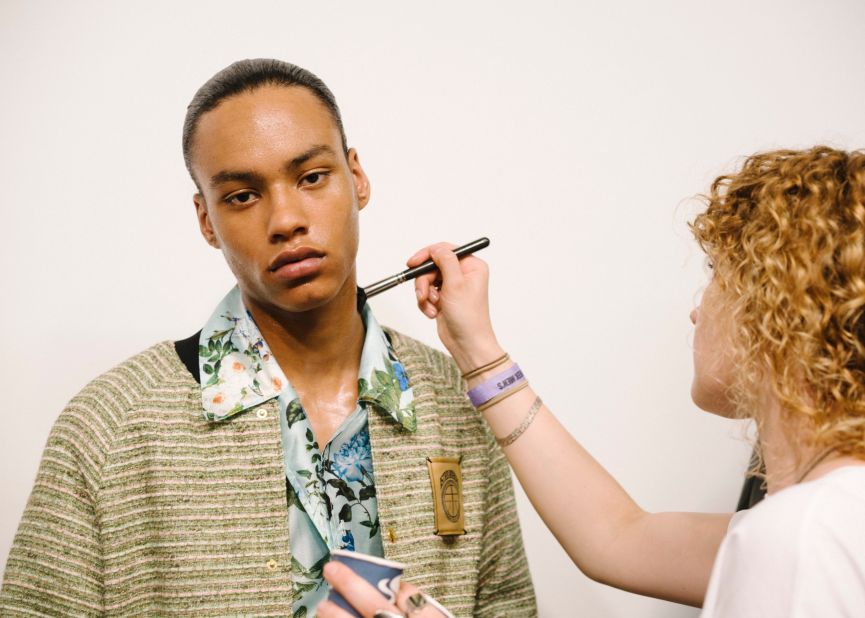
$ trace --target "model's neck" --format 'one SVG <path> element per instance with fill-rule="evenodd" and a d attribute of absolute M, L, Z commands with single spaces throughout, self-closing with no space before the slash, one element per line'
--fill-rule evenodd
<path fill-rule="evenodd" d="M 357 309 L 356 289 L 353 282 L 347 282 L 337 296 L 325 305 L 305 312 L 295 313 L 268 309 L 244 300 L 271 352 L 289 379 L 296 377 L 317 376 L 321 378 L 347 373 L 356 375 L 364 339 L 364 327 Z"/>

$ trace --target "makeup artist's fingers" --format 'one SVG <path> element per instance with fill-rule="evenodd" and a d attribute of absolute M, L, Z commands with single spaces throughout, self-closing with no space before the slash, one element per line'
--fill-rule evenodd
<path fill-rule="evenodd" d="M 419 307 L 422 303 L 427 302 L 430 285 L 430 280 L 425 277 L 417 277 L 414 281 L 415 290 L 416 292 L 417 300 Z"/>
<path fill-rule="evenodd" d="M 416 279 L 417 305 L 426 316 L 436 319 L 439 337 L 463 370 L 468 370 L 501 355 L 489 315 L 488 285 L 489 269 L 485 262 L 473 254 L 460 259 L 453 252 L 454 245 L 439 243 L 423 249 L 409 260 L 409 265 L 415 265 L 429 258 L 436 264 L 437 271 Z M 440 279 L 439 290 L 434 285 L 435 279 Z"/>
<path fill-rule="evenodd" d="M 420 264 L 429 258 L 429 254 L 430 246 L 422 248 L 418 251 L 407 260 L 406 265 L 411 268 L 416 266 Z"/>
<path fill-rule="evenodd" d="M 488 279 L 488 265 L 476 255 L 469 255 L 459 258 L 454 254 L 455 245 L 448 243 L 439 243 L 429 247 L 429 257 L 436 265 L 439 272 L 435 275 L 442 279 L 443 287 L 448 284 L 452 287 L 458 287 L 463 284 L 463 280 L 467 278 L 473 281 L 484 282 Z"/>
<path fill-rule="evenodd" d="M 442 260 L 446 260 L 446 263 L 451 266 L 451 274 L 449 278 L 453 280 L 458 277 L 459 267 L 453 269 L 453 264 L 460 264 L 453 251 L 455 245 L 448 243 L 439 243 L 429 247 L 428 258 L 436 264 L 437 269 L 423 276 L 427 282 L 431 283 L 436 288 L 441 289 L 443 283 Z"/>
<path fill-rule="evenodd" d="M 440 284 L 441 274 L 438 270 L 418 277 L 414 280 L 418 307 L 429 318 L 437 317 L 439 310 L 440 293 L 435 286 L 436 282 Z M 427 260 L 432 258 L 431 252 L 439 247 L 449 251 L 457 246 L 451 243 L 439 243 L 421 249 L 406 262 L 409 267 L 417 266 Z"/>
<path fill-rule="evenodd" d="M 415 285 L 418 308 L 429 318 L 435 318 L 438 312 L 436 306 L 430 301 L 430 292 L 433 288 L 429 279 L 423 277 L 415 278 Z"/>
<path fill-rule="evenodd" d="M 461 286 L 463 281 L 463 272 L 460 265 L 460 261 L 449 246 L 442 244 L 431 247 L 430 256 L 436 265 L 439 271 L 439 275 L 442 280 L 442 287 Z M 471 256 L 468 256 L 464 259 L 468 260 Z"/>
<path fill-rule="evenodd" d="M 457 258 L 453 251 L 456 245 L 449 243 L 437 243 L 419 251 L 406 262 L 411 268 L 429 259 L 436 264 L 437 270 L 415 279 L 415 284 L 418 308 L 430 318 L 442 310 L 441 302 L 446 296 L 457 302 L 463 299 L 451 297 L 461 296 L 465 276 L 470 277 L 473 283 L 485 286 L 488 275 L 487 264 L 475 256 L 467 256 L 461 259 Z M 434 313 L 430 305 L 436 309 Z"/>
<path fill-rule="evenodd" d="M 475 256 L 467 256 L 460 260 L 453 251 L 455 245 L 448 243 L 438 243 L 423 249 L 410 258 L 407 263 L 411 268 L 430 258 L 436 265 L 437 271 L 415 278 L 415 284 L 418 308 L 429 318 L 436 319 L 439 337 L 460 365 L 470 366 L 477 357 L 488 356 L 499 349 L 489 318 L 487 290 L 488 286 L 489 270 L 486 263 Z"/>
<path fill-rule="evenodd" d="M 415 279 L 419 302 L 427 301 L 428 291 L 431 286 L 437 283 L 441 283 L 441 274 L 437 269 Z M 421 250 L 409 259 L 407 263 L 410 267 L 418 266 L 423 262 L 432 258 L 433 251 L 442 250 L 451 250 L 457 247 L 451 243 L 437 243 Z"/>
<path fill-rule="evenodd" d="M 439 314 L 439 310 L 435 305 L 430 302 L 424 302 L 426 303 L 419 304 L 419 308 L 424 315 L 431 319 L 437 318 Z"/>
<path fill-rule="evenodd" d="M 456 244 L 445 242 L 441 242 L 422 248 L 407 260 L 406 264 L 410 267 L 414 267 L 429 259 L 431 250 L 436 247 L 445 247 L 451 249 L 457 248 Z"/>

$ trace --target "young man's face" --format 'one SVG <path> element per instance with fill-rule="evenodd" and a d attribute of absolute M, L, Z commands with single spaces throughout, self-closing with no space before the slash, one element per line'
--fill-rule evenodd
<path fill-rule="evenodd" d="M 192 148 L 192 171 L 202 191 L 194 199 L 202 234 L 210 245 L 221 249 L 250 309 L 261 309 L 269 313 L 302 312 L 324 306 L 341 293 L 354 295 L 355 261 L 358 245 L 358 212 L 369 200 L 370 186 L 353 149 L 344 155 L 339 129 L 325 106 L 305 87 L 265 86 L 227 99 L 199 119 Z"/>

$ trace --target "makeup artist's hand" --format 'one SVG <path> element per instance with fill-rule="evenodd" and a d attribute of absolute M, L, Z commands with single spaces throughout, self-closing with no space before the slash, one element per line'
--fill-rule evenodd
<path fill-rule="evenodd" d="M 504 353 L 497 341 L 490 321 L 488 294 L 489 269 L 484 261 L 473 255 L 458 259 L 452 250 L 456 246 L 448 243 L 439 243 L 422 249 L 410 258 L 407 263 L 409 267 L 413 267 L 431 258 L 439 270 L 419 277 L 415 280 L 418 308 L 430 318 L 436 319 L 438 335 L 463 372 L 470 371 L 499 357 Z"/>
<path fill-rule="evenodd" d="M 421 594 L 417 587 L 405 582 L 401 583 L 394 604 L 388 603 L 378 590 L 361 577 L 356 574 L 348 567 L 333 560 L 324 567 L 324 577 L 354 608 L 364 618 L 395 616 L 399 617 L 409 615 L 413 618 L 454 618 L 449 612 L 429 596 Z M 319 618 L 351 618 L 351 614 L 326 599 L 316 607 L 316 613 Z"/>

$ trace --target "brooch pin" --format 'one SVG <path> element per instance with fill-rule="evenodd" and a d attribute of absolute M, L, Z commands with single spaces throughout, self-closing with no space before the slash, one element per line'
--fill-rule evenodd
<path fill-rule="evenodd" d="M 435 534 L 442 536 L 455 536 L 465 534 L 461 468 L 460 464 L 461 458 L 451 457 L 426 458 L 431 482 L 434 506 Z"/>

